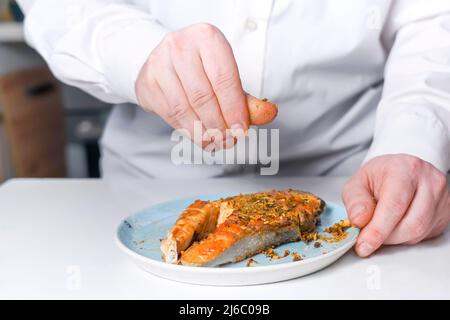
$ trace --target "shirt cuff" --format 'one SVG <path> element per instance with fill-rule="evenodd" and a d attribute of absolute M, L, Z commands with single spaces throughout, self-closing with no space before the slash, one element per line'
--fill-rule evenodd
<path fill-rule="evenodd" d="M 116 30 L 108 35 L 103 37 L 99 43 L 98 47 L 103 66 L 104 73 L 109 85 L 114 93 L 133 103 L 138 104 L 135 89 L 135 83 L 142 67 L 152 51 L 169 31 L 155 21 L 148 19 L 143 19 L 132 22 L 125 22 L 116 26 Z"/>
<path fill-rule="evenodd" d="M 378 126 L 375 133 L 373 142 L 365 159 L 364 163 L 378 156 L 390 154 L 406 154 L 414 156 L 430 163 L 445 174 L 450 170 L 450 141 L 447 130 L 440 120 L 431 111 L 423 110 L 418 110 L 414 112 L 391 115 L 383 119 L 382 124 Z"/>

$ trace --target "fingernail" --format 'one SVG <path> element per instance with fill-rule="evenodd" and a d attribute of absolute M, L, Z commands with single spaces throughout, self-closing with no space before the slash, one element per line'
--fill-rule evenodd
<path fill-rule="evenodd" d="M 243 125 L 239 123 L 231 126 L 230 131 L 232 136 L 238 138 L 246 136 L 246 130 L 245 130 Z"/>
<path fill-rule="evenodd" d="M 362 257 L 366 257 L 370 255 L 374 250 L 374 249 L 370 244 L 366 242 L 361 242 L 357 247 L 357 253 Z"/>
<path fill-rule="evenodd" d="M 350 210 L 350 217 L 353 219 L 357 218 L 363 214 L 366 210 L 366 206 L 362 204 L 358 204 Z"/>

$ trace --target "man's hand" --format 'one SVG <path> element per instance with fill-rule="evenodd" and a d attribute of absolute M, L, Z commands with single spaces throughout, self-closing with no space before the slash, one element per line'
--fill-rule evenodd
<path fill-rule="evenodd" d="M 194 134 L 194 121 L 201 121 L 204 129 L 214 129 L 223 137 L 222 141 L 214 141 L 215 148 L 231 147 L 235 142 L 235 135 L 227 134 L 226 129 L 231 129 L 235 132 L 247 132 L 250 120 L 246 96 L 242 87 L 238 70 L 232 50 L 228 42 L 220 30 L 210 24 L 197 24 L 177 31 L 169 33 L 153 51 L 141 71 L 136 83 L 136 91 L 139 103 L 145 110 L 155 112 L 174 128 L 187 130 L 192 138 Z M 210 141 L 195 142 L 205 147 L 213 140 L 213 136 Z"/>
<path fill-rule="evenodd" d="M 362 257 L 369 256 L 383 244 L 415 244 L 425 239 L 437 236 L 443 232 L 449 224 L 450 216 L 450 197 L 448 189 L 446 176 L 429 163 L 411 155 L 387 155 L 374 158 L 363 166 L 345 185 L 343 191 L 343 200 L 349 214 L 350 222 L 362 228 L 356 246 L 356 253 Z"/>

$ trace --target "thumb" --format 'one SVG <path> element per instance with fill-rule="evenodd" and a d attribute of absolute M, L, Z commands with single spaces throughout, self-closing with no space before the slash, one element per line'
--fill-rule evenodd
<path fill-rule="evenodd" d="M 252 96 L 248 94 L 246 96 L 250 119 L 250 125 L 264 125 L 272 122 L 277 115 L 278 111 L 277 105 L 267 100 L 268 99 L 261 100 Z"/>
<path fill-rule="evenodd" d="M 367 225 L 370 221 L 374 213 L 376 202 L 373 196 L 367 181 L 361 174 L 356 174 L 345 184 L 342 193 L 342 198 L 348 213 L 349 219 L 351 223 L 361 228 Z"/>

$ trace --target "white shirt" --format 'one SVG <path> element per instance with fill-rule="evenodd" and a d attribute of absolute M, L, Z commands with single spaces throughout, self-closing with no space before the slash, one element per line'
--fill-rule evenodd
<path fill-rule="evenodd" d="M 105 101 L 120 104 L 112 114 L 102 140 L 104 172 L 115 176 L 144 175 L 159 177 L 181 176 L 217 176 L 226 174 L 226 166 L 176 166 L 170 162 L 170 128 L 155 115 L 146 113 L 136 106 L 134 85 L 139 71 L 150 53 L 167 33 L 198 22 L 208 22 L 220 28 L 232 46 L 245 90 L 255 96 L 268 98 L 279 104 L 279 115 L 270 128 L 280 128 L 280 175 L 351 174 L 361 163 L 379 155 L 402 153 L 413 155 L 429 162 L 445 173 L 450 169 L 450 1 L 446 0 L 301 0 L 190 0 L 134 0 L 21 0 L 26 13 L 26 40 L 42 54 L 57 77 L 67 83 L 78 87 Z"/>

